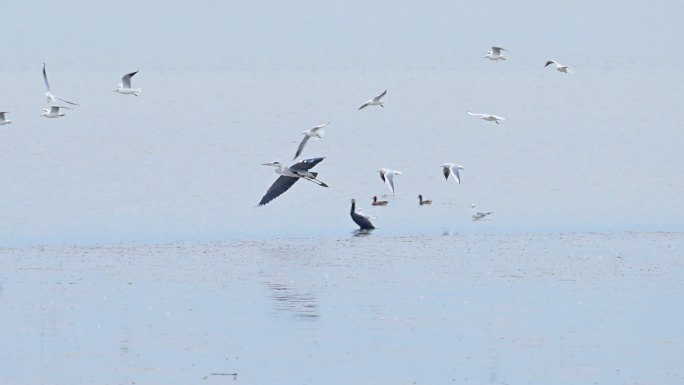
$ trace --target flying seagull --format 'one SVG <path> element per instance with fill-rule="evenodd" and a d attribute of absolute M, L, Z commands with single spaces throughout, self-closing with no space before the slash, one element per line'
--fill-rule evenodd
<path fill-rule="evenodd" d="M 501 121 L 505 120 L 505 118 L 500 116 L 490 114 L 474 113 L 468 111 L 468 114 L 473 116 L 477 116 L 484 120 L 489 121 L 495 121 L 498 125 L 500 120 Z"/>
<path fill-rule="evenodd" d="M 64 112 L 60 112 L 60 109 L 71 109 L 68 107 L 53 105 L 52 105 L 49 110 L 46 108 L 43 109 L 43 113 L 41 113 L 41 116 L 43 116 L 47 118 L 58 118 L 64 116 L 65 114 Z"/>
<path fill-rule="evenodd" d="M 358 110 L 360 110 L 370 105 L 378 105 L 382 107 L 384 107 L 384 105 L 381 99 L 381 98 L 385 96 L 387 92 L 386 88 L 382 93 L 369 100 L 359 107 Z"/>
<path fill-rule="evenodd" d="M 48 103 L 58 103 L 57 99 L 58 100 L 62 101 L 69 104 L 78 106 L 79 104 L 63 99 L 51 93 L 50 84 L 49 84 L 46 72 L 46 67 L 44 62 L 43 69 L 43 76 L 46 88 L 46 92 L 45 94 L 47 102 Z"/>
<path fill-rule="evenodd" d="M 7 120 L 5 117 L 5 114 L 10 113 L 6 111 L 1 111 L 0 114 L 0 125 L 7 125 L 11 123 L 11 120 Z"/>
<path fill-rule="evenodd" d="M 141 92 L 141 88 L 132 89 L 131 84 L 131 78 L 140 71 L 135 71 L 124 75 L 121 79 L 122 83 L 118 84 L 118 88 L 113 91 L 122 94 L 132 95 L 139 96 Z"/>
<path fill-rule="evenodd" d="M 563 65 L 553 60 L 548 60 L 545 65 L 544 67 L 546 67 L 552 64 L 555 64 L 556 69 L 561 72 L 566 73 L 568 73 L 573 72 L 572 68 L 566 65 Z"/>
<path fill-rule="evenodd" d="M 393 195 L 395 191 L 393 180 L 395 175 L 398 175 L 402 173 L 399 171 L 389 169 L 385 168 L 382 168 L 378 170 L 378 171 L 383 182 L 385 182 L 389 188 Z"/>
<path fill-rule="evenodd" d="M 496 61 L 501 60 L 506 60 L 507 58 L 506 56 L 501 53 L 501 51 L 506 51 L 506 49 L 499 47 L 492 47 L 492 50 L 487 52 L 489 53 L 483 58 L 487 58 L 490 60 Z"/>
<path fill-rule="evenodd" d="M 317 179 L 318 173 L 308 171 L 322 161 L 324 157 L 318 158 L 306 159 L 288 167 L 285 166 L 279 162 L 263 163 L 266 165 L 276 167 L 275 172 L 280 176 L 269 188 L 259 203 L 259 206 L 263 206 L 282 194 L 290 188 L 301 178 L 315 183 L 323 187 L 328 187 L 328 185 Z"/>
<path fill-rule="evenodd" d="M 476 208 L 475 204 L 471 204 L 471 213 L 473 220 L 477 221 L 478 220 L 482 219 L 489 215 L 493 214 L 493 212 L 482 212 L 476 209 Z"/>
<path fill-rule="evenodd" d="M 321 138 L 323 136 L 324 132 L 323 128 L 327 126 L 329 123 L 328 121 L 327 123 L 320 125 L 315 126 L 307 131 L 303 131 L 302 133 L 304 136 L 299 145 L 294 158 L 295 159 L 300 156 L 306 144 L 311 137 Z"/>
<path fill-rule="evenodd" d="M 451 175 L 454 180 L 459 184 L 460 184 L 460 175 L 459 170 L 463 170 L 464 168 L 463 166 L 454 164 L 452 163 L 446 163 L 442 165 L 442 169 L 445 180 L 448 180 L 448 177 Z"/>
<path fill-rule="evenodd" d="M 361 230 L 369 230 L 376 229 L 370 221 L 371 217 L 363 214 L 356 211 L 356 203 L 355 199 L 351 199 L 351 204 L 350 215 L 353 221 L 359 226 Z"/>

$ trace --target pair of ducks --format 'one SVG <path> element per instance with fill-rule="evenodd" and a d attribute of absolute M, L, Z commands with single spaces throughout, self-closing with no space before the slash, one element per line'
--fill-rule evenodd
<path fill-rule="evenodd" d="M 372 205 L 375 206 L 384 206 L 388 205 L 389 201 L 382 201 L 378 200 L 377 196 L 374 196 L 373 199 Z M 419 203 L 421 206 L 424 205 L 428 205 L 432 204 L 432 200 L 424 200 L 422 195 L 417 196 L 419 197 Z"/>

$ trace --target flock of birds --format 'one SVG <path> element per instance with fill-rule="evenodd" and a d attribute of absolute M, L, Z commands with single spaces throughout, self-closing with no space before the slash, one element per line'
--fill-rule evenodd
<path fill-rule="evenodd" d="M 318 173 L 310 170 L 324 160 L 324 156 L 299 161 L 289 166 L 277 161 L 263 164 L 274 167 L 276 173 L 280 175 L 264 195 L 258 205 L 262 207 L 288 190 L 300 179 L 304 179 L 323 187 L 328 187 L 327 184 L 318 179 Z M 362 232 L 376 229 L 370 220 L 375 218 L 368 215 L 356 208 L 356 199 L 351 199 L 350 217 L 359 227 Z M 297 159 L 303 152 L 306 145 L 311 138 L 322 138 L 327 122 L 302 132 L 304 136 L 298 146 L 293 160 Z M 398 175 L 402 175 L 401 171 L 381 167 L 378 171 L 381 179 L 388 187 L 392 195 L 395 191 L 394 179 Z M 461 180 L 460 172 L 464 167 L 454 163 L 446 163 L 441 166 L 446 181 L 450 177 L 460 185 Z M 365 109 L 370 106 L 385 107 L 382 98 L 388 93 L 386 88 L 382 93 L 363 103 L 357 110 Z M 506 49 L 499 47 L 493 47 L 484 58 L 495 61 L 508 59 L 503 53 Z M 478 117 L 483 120 L 499 124 L 506 118 L 492 114 L 467 112 L 469 115 Z M 472 220 L 480 220 L 492 214 L 492 211 L 479 211 L 474 204 L 470 204 Z M 545 63 L 544 69 L 553 63 L 558 71 L 564 73 L 572 72 L 570 67 L 559 63 L 553 60 L 549 60 Z M 374 196 L 371 205 L 376 206 L 387 206 L 390 202 L 381 200 Z M 419 206 L 432 204 L 432 200 L 424 199 L 422 195 L 418 195 Z"/>
<path fill-rule="evenodd" d="M 288 166 L 280 162 L 272 162 L 262 164 L 274 167 L 276 173 L 280 175 L 269 188 L 260 201 L 259 206 L 265 205 L 288 190 L 300 179 L 304 179 L 323 187 L 329 186 L 318 178 L 318 173 L 310 170 L 324 160 L 324 156 L 300 161 Z M 46 89 L 45 97 L 48 105 L 41 115 L 47 118 L 59 118 L 65 116 L 64 110 L 79 106 L 79 104 L 62 98 L 52 93 L 47 74 L 45 62 L 43 64 L 42 74 Z M 303 137 L 298 146 L 293 160 L 297 159 L 303 152 L 305 147 L 311 138 L 322 138 L 327 122 L 303 132 Z M 139 71 L 135 71 L 125 74 L 121 79 L 121 83 L 112 91 L 125 95 L 133 95 L 137 97 L 141 94 L 141 89 L 132 87 L 132 79 Z M 371 222 L 372 217 L 356 209 L 356 201 L 352 198 L 350 215 L 353 221 L 358 225 L 361 230 L 371 230 L 375 228 Z M 459 185 L 461 181 L 460 172 L 464 167 L 454 163 L 446 163 L 441 166 L 446 181 L 451 177 Z M 388 187 L 392 195 L 395 191 L 394 179 L 397 175 L 401 175 L 401 171 L 386 168 L 381 168 L 378 172 L 382 180 Z M 365 109 L 370 106 L 385 107 L 382 98 L 387 94 L 386 88 L 382 93 L 363 103 L 357 110 Z M 494 61 L 508 60 L 504 53 L 505 49 L 500 47 L 493 47 L 484 58 Z M 483 120 L 499 124 L 506 118 L 492 114 L 467 112 L 470 115 L 478 117 Z M 493 214 L 489 211 L 480 211 L 471 203 L 471 215 L 474 220 L 479 220 Z M 549 59 L 544 66 L 555 65 L 556 69 L 563 73 L 571 73 L 572 68 Z M 12 123 L 7 118 L 8 111 L 0 111 L 0 125 L 6 125 Z M 375 195 L 371 204 L 375 206 L 387 206 L 389 201 L 379 200 Z M 433 202 L 418 195 L 419 205 L 429 205 Z M 72 107 L 62 105 L 67 104 Z"/>
<path fill-rule="evenodd" d="M 46 66 L 44 62 L 43 65 L 42 74 L 46 89 L 45 97 L 48 107 L 43 109 L 41 116 L 48 118 L 59 118 L 65 116 L 64 109 L 74 109 L 72 108 L 80 105 L 75 102 L 69 101 L 58 96 L 53 93 L 50 86 L 47 75 Z M 141 88 L 132 89 L 131 82 L 131 78 L 139 72 L 137 71 L 126 74 L 122 77 L 122 81 L 114 91 L 120 94 L 140 96 Z M 5 115 L 9 113 L 8 111 L 0 111 L 0 125 L 6 125 L 11 123 L 12 121 L 7 119 Z M 71 105 L 72 107 L 61 105 L 61 102 Z"/>

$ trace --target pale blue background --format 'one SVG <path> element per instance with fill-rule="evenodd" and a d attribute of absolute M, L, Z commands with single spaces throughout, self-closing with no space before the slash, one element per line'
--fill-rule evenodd
<path fill-rule="evenodd" d="M 298 236 L 346 236 L 354 227 L 347 214 L 350 197 L 359 198 L 365 211 L 377 216 L 378 234 L 400 235 L 451 232 L 527 232 L 631 230 L 682 230 L 684 181 L 681 171 L 684 137 L 678 115 L 682 104 L 681 51 L 678 47 L 680 2 L 529 2 L 376 1 L 114 2 L 69 1 L 64 3 L 15 1 L 3 4 L 3 21 L 0 25 L 0 110 L 9 110 L 13 125 L 0 127 L 0 244 L 143 242 Z M 331 188 L 326 190 L 301 182 L 265 208 L 254 207 L 277 175 L 259 163 L 291 159 L 303 129 L 330 120 L 325 138 L 310 143 L 303 156 L 328 156 L 316 169 Z M 83 105 L 58 121 L 40 118 L 44 90 L 40 71 L 44 60 L 55 93 Z M 375 171 L 383 166 L 402 170 L 392 204 L 381 211 L 365 207 L 371 196 L 388 192 Z M 139 99 L 111 93 L 122 74 L 140 69 L 133 84 L 144 89 Z M 439 164 L 453 161 L 465 165 L 461 186 L 442 180 Z M 384 89 L 389 89 L 384 109 L 355 110 L 361 103 Z M 494 63 L 482 58 L 492 44 L 509 48 L 510 61 Z M 469 203 L 496 212 L 489 222 L 474 224 L 469 219 Z M 467 110 L 504 115 L 508 120 L 499 126 L 465 115 Z M 549 57 L 572 66 L 577 72 L 568 76 L 542 66 Z M 436 201 L 432 208 L 416 206 L 418 192 Z"/>

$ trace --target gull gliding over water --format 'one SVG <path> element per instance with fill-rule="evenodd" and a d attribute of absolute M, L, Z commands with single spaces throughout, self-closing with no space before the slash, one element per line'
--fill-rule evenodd
<path fill-rule="evenodd" d="M 385 96 L 387 92 L 386 88 L 382 93 L 369 100 L 359 107 L 358 110 L 360 110 L 370 105 L 376 106 L 377 105 L 384 107 L 384 105 L 381 99 L 381 98 Z"/>
<path fill-rule="evenodd" d="M 487 58 L 494 61 L 502 60 L 506 60 L 507 58 L 506 56 L 501 53 L 501 51 L 506 51 L 506 49 L 499 47 L 492 47 L 492 51 L 488 51 L 488 55 L 487 55 L 483 58 Z"/>
<path fill-rule="evenodd" d="M 471 213 L 473 220 L 479 220 L 484 218 L 489 215 L 493 214 L 493 212 L 482 212 L 476 209 L 476 208 L 475 204 L 471 204 Z"/>
<path fill-rule="evenodd" d="M 307 131 L 301 132 L 304 136 L 299 145 L 294 158 L 295 159 L 300 156 L 306 144 L 311 137 L 322 138 L 325 131 L 321 129 L 325 127 L 330 123 L 328 121 L 327 123 L 320 125 L 315 126 Z"/>
<path fill-rule="evenodd" d="M 376 229 L 370 221 L 371 217 L 363 214 L 356 211 L 356 203 L 355 199 L 351 199 L 351 204 L 350 215 L 353 221 L 359 226 L 361 230 L 369 230 Z"/>
<path fill-rule="evenodd" d="M 454 164 L 452 163 L 446 163 L 442 165 L 443 173 L 445 180 L 448 180 L 448 177 L 451 175 L 454 180 L 459 184 L 460 184 L 460 175 L 459 170 L 463 170 L 464 168 L 463 166 Z"/>
<path fill-rule="evenodd" d="M 67 109 L 71 109 L 68 107 L 54 105 L 52 106 L 51 106 L 49 110 L 45 108 L 43 109 L 43 113 L 41 113 L 41 116 L 43 116 L 47 118 L 58 118 L 64 116 L 65 114 L 64 112 L 60 112 L 60 108 Z"/>
<path fill-rule="evenodd" d="M 545 65 L 544 67 L 546 67 L 552 64 L 555 64 L 556 69 L 561 72 L 566 73 L 568 73 L 573 72 L 572 68 L 566 65 L 563 65 L 553 60 L 548 60 Z"/>
<path fill-rule="evenodd" d="M 402 173 L 399 171 L 389 169 L 385 168 L 382 168 L 378 171 L 382 180 L 382 181 L 386 183 L 392 194 L 394 194 L 395 191 L 394 184 L 393 180 L 395 175 L 398 175 Z"/>
<path fill-rule="evenodd" d="M 121 94 L 125 94 L 139 96 L 141 92 L 141 88 L 132 89 L 131 84 L 131 78 L 140 71 L 135 71 L 127 74 L 122 77 L 122 83 L 118 84 L 118 88 L 112 92 L 117 92 Z"/>
<path fill-rule="evenodd" d="M 66 100 L 56 96 L 57 95 L 52 94 L 51 90 L 50 85 L 47 78 L 46 69 L 45 63 L 44 62 L 43 69 L 43 76 L 46 88 L 46 92 L 45 94 L 47 102 L 47 103 L 51 103 L 53 104 L 58 103 L 58 100 L 65 102 L 69 104 L 78 106 L 79 104 L 69 101 Z"/>
<path fill-rule="evenodd" d="M 499 125 L 499 121 L 503 121 L 506 119 L 503 117 L 499 116 L 490 114 L 474 113 L 468 111 L 468 114 L 473 116 L 477 116 L 481 118 L 483 120 L 489 121 L 493 121 Z"/>
<path fill-rule="evenodd" d="M 308 171 L 322 161 L 324 157 L 318 158 L 306 159 L 288 167 L 285 166 L 279 162 L 263 163 L 266 165 L 276 167 L 275 172 L 280 176 L 269 188 L 259 203 L 259 206 L 263 206 L 285 192 L 300 179 L 305 179 L 324 187 L 329 186 L 316 178 L 319 173 Z"/>
<path fill-rule="evenodd" d="M 7 120 L 5 117 L 5 114 L 10 113 L 7 111 L 3 111 L 1 112 L 0 113 L 0 125 L 6 125 L 11 123 L 11 120 Z"/>

